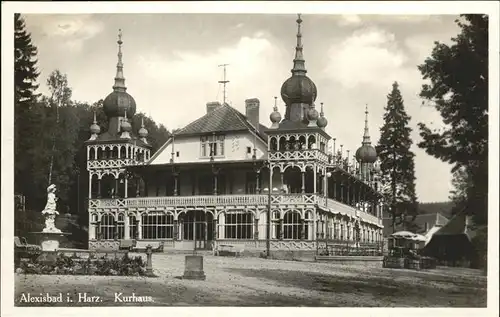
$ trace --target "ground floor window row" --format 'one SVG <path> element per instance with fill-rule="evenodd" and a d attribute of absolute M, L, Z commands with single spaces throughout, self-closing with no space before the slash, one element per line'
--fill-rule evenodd
<path fill-rule="evenodd" d="M 250 212 L 228 212 L 220 215 L 218 220 L 214 219 L 211 213 L 205 213 L 201 211 L 191 211 L 180 216 L 176 221 L 171 213 L 155 212 L 144 214 L 138 220 L 135 215 L 124 216 L 120 213 L 116 219 L 112 214 L 103 214 L 99 223 L 95 214 L 91 217 L 89 239 L 173 239 L 196 240 L 233 239 L 265 239 L 267 234 L 267 226 L 264 219 L 258 219 Z M 316 221 L 316 225 L 313 219 L 303 219 L 298 211 L 290 211 L 284 214 L 283 219 L 271 218 L 271 239 L 301 240 L 327 239 L 368 242 L 379 242 L 382 238 L 381 229 L 355 225 L 349 222 L 329 224 L 323 221 Z"/>

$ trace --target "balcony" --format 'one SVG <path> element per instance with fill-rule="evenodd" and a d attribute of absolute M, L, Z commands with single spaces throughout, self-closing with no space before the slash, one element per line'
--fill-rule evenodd
<path fill-rule="evenodd" d="M 87 168 L 90 169 L 100 169 L 119 168 L 124 167 L 130 165 L 135 165 L 144 164 L 144 161 L 141 161 L 133 159 L 102 159 L 98 160 L 88 160 L 87 163 Z"/>
<path fill-rule="evenodd" d="M 318 149 L 311 149 L 309 150 L 304 150 L 286 151 L 280 152 L 282 151 L 272 151 L 268 153 L 269 159 L 271 161 L 297 160 L 313 160 L 328 161 L 328 155 L 324 153 Z"/>
<path fill-rule="evenodd" d="M 267 194 L 258 194 L 254 195 L 218 195 L 196 196 L 175 196 L 153 197 L 143 197 L 122 199 L 91 199 L 89 202 L 89 209 L 116 209 L 155 208 L 194 207 L 217 206 L 239 206 L 243 207 L 251 205 L 265 206 L 269 203 Z M 374 215 L 364 212 L 353 207 L 320 195 L 310 194 L 282 194 L 278 195 L 272 194 L 271 199 L 271 205 L 284 207 L 289 206 L 317 206 L 324 210 L 337 214 L 339 213 L 353 218 L 358 216 L 364 221 L 374 224 L 380 224 L 379 219 Z"/>

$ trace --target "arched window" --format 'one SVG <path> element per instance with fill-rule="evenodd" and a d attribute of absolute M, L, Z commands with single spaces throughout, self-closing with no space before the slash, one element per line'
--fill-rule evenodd
<path fill-rule="evenodd" d="M 94 160 L 95 158 L 95 150 L 92 146 L 89 150 L 89 155 L 88 160 Z"/>
<path fill-rule="evenodd" d="M 253 239 L 253 231 L 254 217 L 252 213 L 241 210 L 233 210 L 225 213 L 225 225 L 224 223 L 225 237 L 227 239 Z"/>
<path fill-rule="evenodd" d="M 131 214 L 128 215 L 129 219 L 129 236 L 131 239 L 135 239 L 136 238 L 138 234 L 137 227 L 137 223 L 136 216 Z"/>
<path fill-rule="evenodd" d="M 296 211 L 289 211 L 284 215 L 283 224 L 283 239 L 301 239 L 302 230 L 302 226 L 300 214 Z"/>
<path fill-rule="evenodd" d="M 270 140 L 270 150 L 272 151 L 276 151 L 278 147 L 278 143 L 276 137 L 272 137 Z"/>
<path fill-rule="evenodd" d="M 115 222 L 114 224 L 115 219 L 113 215 L 109 214 L 104 214 L 101 218 L 101 238 L 105 240 L 109 240 L 114 239 L 115 233 Z"/>
<path fill-rule="evenodd" d="M 118 213 L 117 230 L 117 234 L 118 232 L 117 238 L 119 239 L 123 239 L 125 235 L 125 225 L 124 216 L 121 212 L 119 215 Z"/>
<path fill-rule="evenodd" d="M 159 212 L 150 212 L 142 215 L 142 223 L 141 221 L 142 229 L 142 237 L 145 239 L 173 239 L 173 234 L 174 228 L 173 215 L 169 213 Z"/>

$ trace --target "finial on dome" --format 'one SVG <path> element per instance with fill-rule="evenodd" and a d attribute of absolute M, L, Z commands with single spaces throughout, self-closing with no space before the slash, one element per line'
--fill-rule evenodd
<path fill-rule="evenodd" d="M 301 14 L 298 14 L 298 17 L 296 21 L 297 23 L 297 36 L 296 34 L 297 40 L 295 56 L 295 57 L 293 61 L 294 63 L 293 69 L 290 71 L 295 75 L 305 75 L 307 71 L 305 68 L 305 61 L 303 55 L 302 37 L 301 30 L 301 24 L 303 20 L 301 18 Z"/>
<path fill-rule="evenodd" d="M 313 101 L 311 104 L 307 113 L 307 118 L 309 121 L 308 127 L 316 127 L 317 125 L 317 121 L 319 117 L 318 111 L 315 109 L 315 105 Z"/>
<path fill-rule="evenodd" d="M 377 160 L 377 155 L 376 150 L 371 144 L 368 125 L 368 107 L 366 104 L 365 109 L 365 124 L 362 144 L 360 148 L 356 152 L 355 156 L 359 163 L 373 163 Z M 367 174 L 366 173 L 367 166 L 362 164 L 361 168 L 363 171 L 363 175 Z"/>
<path fill-rule="evenodd" d="M 365 123 L 363 139 L 363 144 L 371 144 L 370 135 L 369 137 L 368 119 L 368 106 L 366 103 L 365 108 Z"/>
<path fill-rule="evenodd" d="M 93 123 L 90 127 L 90 129 L 91 135 L 89 140 L 95 140 L 100 132 L 100 127 L 97 123 L 96 116 L 96 112 L 94 109 L 93 114 Z"/>
<path fill-rule="evenodd" d="M 323 129 L 327 126 L 328 122 L 324 115 L 323 102 L 321 102 L 320 116 L 317 121 L 317 126 Z"/>
<path fill-rule="evenodd" d="M 123 44 L 122 37 L 122 31 L 123 30 L 119 29 L 118 36 L 118 57 L 117 70 L 115 78 L 115 83 L 113 87 L 114 91 L 126 91 L 125 80 L 123 73 L 123 69 L 122 54 L 121 45 Z"/>
<path fill-rule="evenodd" d="M 275 96 L 273 111 L 270 116 L 270 121 L 271 119 L 272 124 L 270 128 L 273 129 L 277 129 L 279 126 L 279 122 L 282 120 L 281 115 L 278 110 L 277 103 L 277 97 Z"/>
<path fill-rule="evenodd" d="M 148 136 L 148 130 L 145 128 L 144 123 L 144 117 L 142 117 L 141 120 L 141 127 L 138 132 L 139 136 L 144 143 L 148 144 L 146 137 Z"/>
<path fill-rule="evenodd" d="M 124 113 L 124 117 L 122 120 L 121 125 L 121 129 L 122 133 L 121 134 L 121 138 L 131 139 L 130 133 L 132 129 L 132 127 L 127 118 L 127 112 L 125 109 Z"/>

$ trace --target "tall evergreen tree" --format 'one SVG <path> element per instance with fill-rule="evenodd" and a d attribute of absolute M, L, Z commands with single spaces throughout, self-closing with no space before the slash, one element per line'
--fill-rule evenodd
<path fill-rule="evenodd" d="M 468 181 L 464 183 L 466 187 L 466 196 L 463 202 L 463 206 L 474 215 L 474 222 L 478 225 L 487 224 L 488 208 L 487 204 L 488 196 L 488 15 L 472 15 L 468 14 L 456 21 L 461 30 L 457 37 L 451 39 L 454 44 L 450 46 L 437 42 L 430 56 L 418 67 L 424 79 L 430 81 L 430 84 L 423 85 L 420 96 L 438 110 L 446 127 L 440 131 L 433 131 L 423 123 L 419 124 L 420 134 L 424 140 L 417 145 L 431 155 L 453 165 L 453 172 L 461 171 L 467 177 Z"/>
<path fill-rule="evenodd" d="M 414 159 L 414 154 L 410 149 L 412 142 L 410 137 L 411 129 L 408 125 L 411 118 L 406 114 L 402 97 L 397 82 L 392 85 L 392 91 L 387 97 L 387 106 L 385 107 L 384 124 L 380 129 L 381 133 L 380 139 L 376 149 L 381 162 L 382 186 L 385 198 L 388 204 L 390 214 L 392 218 L 393 232 L 395 225 L 403 224 L 407 230 L 411 230 L 413 221 L 418 211 L 418 205 L 415 190 Z"/>
<path fill-rule="evenodd" d="M 37 80 L 39 73 L 36 66 L 37 62 L 37 48 L 32 42 L 30 33 L 26 29 L 25 23 L 20 14 L 15 14 L 14 24 L 14 79 L 15 83 L 14 100 L 14 159 L 15 163 L 14 170 L 15 179 L 14 184 L 14 189 L 16 193 L 26 195 L 26 192 L 29 188 L 29 171 L 32 164 L 31 157 L 27 154 L 27 150 L 30 149 L 36 140 L 38 117 L 36 117 L 36 111 L 31 111 L 32 108 L 37 106 L 36 101 L 38 95 L 36 91 L 38 87 Z"/>

